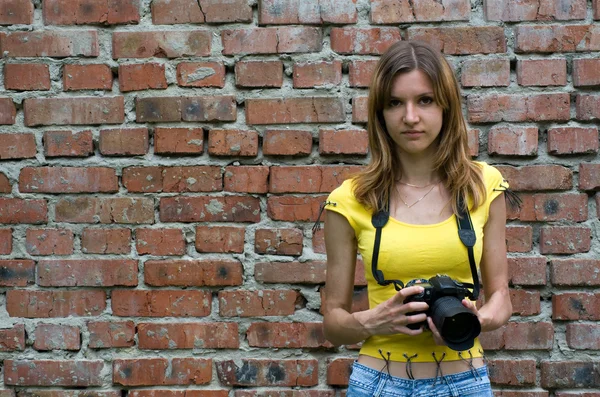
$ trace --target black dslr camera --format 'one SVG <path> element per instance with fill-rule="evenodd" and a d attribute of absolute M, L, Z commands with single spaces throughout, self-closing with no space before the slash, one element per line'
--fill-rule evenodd
<path fill-rule="evenodd" d="M 430 306 L 425 313 L 432 318 L 434 324 L 447 345 L 454 350 L 461 351 L 467 350 L 473 347 L 475 338 L 481 333 L 481 325 L 476 315 L 464 307 L 461 302 L 466 297 L 472 297 L 472 292 L 461 283 L 445 275 L 436 275 L 428 280 L 422 279 L 410 280 L 405 287 L 418 285 L 424 288 L 423 292 L 405 298 L 404 303 L 415 302 L 425 302 Z M 422 326 L 427 327 L 427 321 L 406 325 L 412 330 L 418 329 Z M 413 312 L 406 315 L 414 315 L 422 312 Z"/>

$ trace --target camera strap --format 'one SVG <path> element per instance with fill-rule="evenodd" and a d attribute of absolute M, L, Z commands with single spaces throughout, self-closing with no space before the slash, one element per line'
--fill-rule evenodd
<path fill-rule="evenodd" d="M 466 288 L 473 288 L 473 293 L 469 298 L 475 300 L 478 298 L 480 289 L 478 275 L 476 267 L 473 248 L 476 242 L 476 235 L 472 223 L 468 208 L 465 204 L 461 195 L 457 202 L 458 209 L 457 222 L 459 238 L 466 247 L 468 251 L 468 256 L 473 280 L 473 284 L 463 283 Z M 379 285 L 386 286 L 392 284 L 397 291 L 405 287 L 401 280 L 386 280 L 382 271 L 377 269 L 377 265 L 381 241 L 382 230 L 389 220 L 389 202 L 385 208 L 372 215 L 372 224 L 376 230 L 371 266 L 373 276 Z"/>

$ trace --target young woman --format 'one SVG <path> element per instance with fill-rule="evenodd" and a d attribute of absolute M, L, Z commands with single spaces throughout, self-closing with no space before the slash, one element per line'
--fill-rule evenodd
<path fill-rule="evenodd" d="M 445 275 L 460 283 L 474 283 L 470 263 L 479 268 L 486 302 L 478 309 L 472 300 L 455 298 L 458 306 L 474 319 L 475 323 L 465 323 L 477 333 L 497 329 L 507 322 L 512 311 L 509 295 L 505 240 L 506 207 L 503 192 L 509 187 L 498 171 L 490 165 L 470 160 L 466 125 L 462 114 L 459 87 L 451 68 L 441 53 L 424 43 L 403 41 L 395 44 L 381 57 L 372 77 L 368 105 L 368 128 L 371 157 L 369 165 L 357 176 L 345 182 L 330 195 L 326 203 L 325 239 L 327 254 L 327 297 L 324 312 L 324 325 L 327 339 L 336 345 L 363 342 L 358 360 L 353 365 L 347 396 L 493 396 L 478 338 L 451 346 L 428 314 L 429 306 L 424 298 L 405 304 L 425 289 L 417 284 L 404 287 L 410 280 L 419 279 L 426 281 L 437 275 Z M 357 250 L 362 255 L 368 284 L 369 310 L 351 313 L 351 305 Z M 470 261 L 468 249 L 459 237 L 457 219 L 469 218 L 476 237 Z M 374 217 L 379 212 L 387 217 L 378 237 Z"/>

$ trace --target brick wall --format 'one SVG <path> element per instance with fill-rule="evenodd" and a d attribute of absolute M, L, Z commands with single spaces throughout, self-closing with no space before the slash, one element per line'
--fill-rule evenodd
<path fill-rule="evenodd" d="M 596 0 L 411 0 L 4 0 L 0 2 L 1 95 L 0 110 L 0 397 L 116 397 L 193 396 L 206 397 L 319 397 L 343 395 L 356 345 L 335 349 L 322 337 L 320 308 L 324 293 L 325 265 L 323 233 L 310 231 L 323 198 L 367 160 L 366 97 L 370 73 L 379 55 L 396 39 L 422 39 L 441 49 L 454 66 L 462 86 L 473 157 L 497 165 L 524 201 L 522 210 L 508 212 L 507 239 L 514 315 L 506 327 L 483 336 L 496 396 L 600 397 L 600 284 L 599 267 L 600 162 L 597 157 L 600 108 L 600 1 Z M 362 263 L 356 276 L 355 311 L 367 306 Z"/>

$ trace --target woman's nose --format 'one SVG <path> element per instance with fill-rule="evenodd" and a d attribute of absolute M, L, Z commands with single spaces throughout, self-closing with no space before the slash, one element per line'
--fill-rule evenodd
<path fill-rule="evenodd" d="M 415 105 L 410 102 L 409 101 L 406 105 L 405 110 L 404 119 L 403 121 L 408 124 L 414 124 L 418 122 L 419 120 L 418 112 Z"/>

